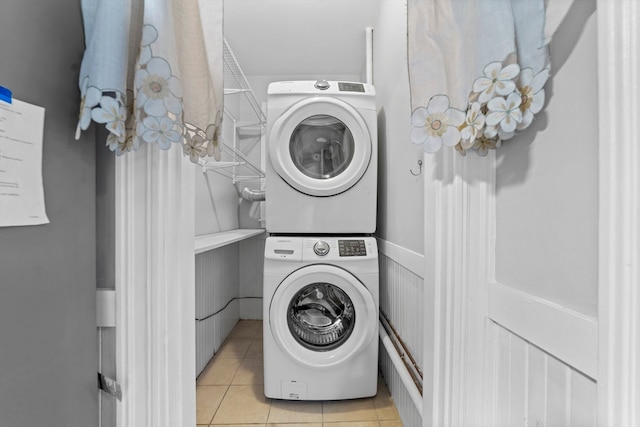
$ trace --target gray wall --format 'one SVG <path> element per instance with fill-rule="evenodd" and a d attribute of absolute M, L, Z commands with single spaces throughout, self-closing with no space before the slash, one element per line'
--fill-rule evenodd
<path fill-rule="evenodd" d="M 0 1 L 0 84 L 11 89 L 16 99 L 46 107 L 43 151 L 43 175 L 46 210 L 51 224 L 37 226 L 0 228 L 0 425 L 9 427 L 38 426 L 90 427 L 97 425 L 98 395 L 96 384 L 97 360 L 95 305 L 96 271 L 95 230 L 95 161 L 94 136 L 87 132 L 79 142 L 74 140 L 79 102 L 77 75 L 84 47 L 80 3 L 75 0 L 21 1 Z"/>
<path fill-rule="evenodd" d="M 96 126 L 96 202 L 96 276 L 97 288 L 104 289 L 115 289 L 115 156 L 105 145 L 108 133 L 103 126 Z M 99 327 L 97 333 L 99 357 L 98 371 L 111 378 L 116 378 L 116 332 L 114 327 Z M 117 400 L 109 394 L 100 392 L 100 415 L 101 427 L 116 427 L 116 408 Z"/>
<path fill-rule="evenodd" d="M 546 106 L 527 131 L 504 144 L 498 151 L 496 214 L 496 275 L 497 281 L 592 316 L 597 316 L 598 238 L 598 146 L 596 26 L 595 0 L 575 2 L 550 44 L 552 76 L 546 86 Z"/>
<path fill-rule="evenodd" d="M 424 254 L 424 172 L 416 177 L 410 172 L 419 173 L 418 161 L 423 155 L 422 147 L 412 144 L 409 138 L 411 108 L 407 59 L 407 6 L 405 1 L 385 1 L 380 3 L 379 19 L 374 28 L 373 42 L 374 82 L 377 93 L 379 149 L 379 184 L 377 236 L 383 239 L 420 254 Z"/>

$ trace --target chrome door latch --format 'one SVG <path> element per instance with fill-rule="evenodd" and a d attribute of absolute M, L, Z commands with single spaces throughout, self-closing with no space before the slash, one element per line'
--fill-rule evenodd
<path fill-rule="evenodd" d="M 120 385 L 113 379 L 106 376 L 101 373 L 98 373 L 98 387 L 99 389 L 116 398 L 120 401 L 122 401 L 122 393 Z"/>

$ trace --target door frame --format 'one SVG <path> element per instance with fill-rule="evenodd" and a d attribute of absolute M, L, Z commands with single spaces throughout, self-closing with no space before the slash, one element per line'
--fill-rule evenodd
<path fill-rule="evenodd" d="M 139 150 L 116 158 L 116 225 L 115 240 L 116 262 L 116 352 L 117 380 L 122 388 L 122 399 L 117 406 L 117 427 L 151 426 L 158 427 L 191 426 L 196 423 L 195 312 L 195 263 L 194 242 L 195 202 L 195 166 L 184 156 L 179 146 L 163 151 L 154 144 L 144 144 Z"/>
<path fill-rule="evenodd" d="M 495 277 L 495 176 L 496 160 L 493 152 L 479 162 L 472 156 L 462 158 L 451 150 L 443 150 L 436 154 L 422 157 L 426 170 L 435 170 L 439 175 L 435 181 L 425 173 L 425 305 L 434 309 L 425 329 L 425 384 L 433 384 L 424 391 L 423 427 L 467 425 L 469 420 L 479 420 L 481 425 L 489 425 L 490 419 L 483 396 L 491 396 L 483 365 L 489 358 L 484 344 L 487 282 Z M 640 424 L 640 372 L 636 369 L 640 364 L 640 293 L 637 286 L 640 281 L 640 177 L 637 171 L 640 155 L 637 143 L 632 137 L 639 134 L 640 101 L 638 95 L 640 53 L 640 4 L 632 0 L 616 2 L 597 0 L 599 111 L 599 249 L 598 365 L 597 380 L 599 426 L 632 426 Z"/>
<path fill-rule="evenodd" d="M 637 404 L 640 399 L 640 336 L 640 293 L 638 286 L 640 279 L 640 177 L 638 170 L 640 155 L 637 138 L 640 133 L 640 125 L 637 119 L 640 115 L 640 29 L 640 4 L 633 0 L 619 1 L 597 0 L 598 24 L 599 128 L 599 352 L 598 393 L 598 421 L 601 426 L 636 426 L 640 424 L 640 408 Z"/>
<path fill-rule="evenodd" d="M 118 405 L 118 426 L 156 425 L 154 426 L 195 425 L 195 305 L 193 268 L 194 206 L 193 170 L 177 148 L 165 152 L 143 146 L 139 151 L 116 158 L 116 247 L 117 377 L 123 388 L 123 400 Z M 638 231 L 640 179 L 634 166 L 640 164 L 637 143 L 629 137 L 640 134 L 636 120 L 640 113 L 637 85 L 640 80 L 640 49 L 637 25 L 640 20 L 640 5 L 633 0 L 617 1 L 597 0 L 600 146 L 600 187 L 599 368 L 598 379 L 599 421 L 601 425 L 638 425 L 640 409 L 631 404 L 640 400 L 639 378 L 629 376 L 630 368 L 640 364 L 639 316 L 640 296 L 637 291 L 640 245 Z M 483 185 L 464 186 L 456 173 L 485 174 L 495 171 L 495 157 L 483 163 L 492 169 L 465 171 L 464 163 L 445 158 L 450 167 L 439 184 L 425 182 L 425 213 L 435 213 L 437 219 L 425 218 L 425 284 L 433 290 L 425 293 L 426 303 L 435 308 L 432 326 L 425 331 L 426 343 L 439 351 L 426 353 L 425 382 L 434 386 L 425 391 L 423 425 L 453 425 L 451 415 L 454 408 L 460 408 L 469 383 L 475 389 L 482 388 L 482 380 L 469 369 L 471 361 L 458 358 L 474 349 L 473 334 L 463 334 L 463 321 L 474 315 L 483 302 L 471 307 L 465 295 L 475 290 L 468 284 L 490 273 L 491 256 L 475 260 L 475 264 L 456 269 L 451 261 L 464 255 L 462 246 L 449 242 L 469 242 L 481 248 L 493 244 L 491 191 Z M 482 222 L 485 226 L 483 235 L 471 236 L 472 227 L 461 230 L 451 226 L 461 218 Z M 463 288 L 448 286 L 461 282 L 456 274 L 474 272 Z M 434 165 L 441 157 L 453 155 L 443 153 L 436 156 L 424 156 L 425 166 Z M 484 209 L 479 220 L 477 210 L 471 219 L 469 207 L 476 203 Z"/>
<path fill-rule="evenodd" d="M 435 155 L 424 155 L 425 170 L 438 171 L 438 177 L 429 176 L 425 183 L 425 306 L 434 308 L 425 328 L 425 360 L 431 366 L 425 366 L 424 384 L 433 384 L 433 388 L 424 387 L 423 426 L 454 426 L 469 425 L 467 420 L 484 420 L 482 396 L 486 393 L 483 375 L 485 325 L 488 283 L 495 275 L 495 152 L 491 149 L 486 157 L 472 156 L 463 157 L 453 150 L 442 150 Z"/>

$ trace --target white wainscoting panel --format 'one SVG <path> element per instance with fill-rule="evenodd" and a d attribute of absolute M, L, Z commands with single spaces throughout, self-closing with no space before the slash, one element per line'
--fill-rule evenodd
<path fill-rule="evenodd" d="M 196 377 L 201 372 L 214 354 L 220 347 L 232 329 L 239 319 L 239 305 L 237 299 L 239 295 L 239 243 L 235 243 L 195 255 L 196 312 Z M 212 315 L 222 309 L 218 314 Z M 228 302 L 228 307 L 223 309 Z"/>
<path fill-rule="evenodd" d="M 399 263 L 380 252 L 379 256 L 380 272 L 380 308 L 387 316 L 391 324 L 395 328 L 419 366 L 423 368 L 424 314 L 424 283 L 423 279 Z"/>
<path fill-rule="evenodd" d="M 578 370 L 593 378 L 597 378 L 598 348 L 598 327 L 596 319 L 566 308 L 552 302 L 499 283 L 490 283 L 489 290 L 488 316 L 492 320 L 528 340 Z"/>
<path fill-rule="evenodd" d="M 493 365 L 489 376 L 494 394 L 493 405 L 490 418 L 493 426 L 540 426 L 591 427 L 596 425 L 597 385 L 594 380 L 494 322 L 490 322 L 488 333 L 490 344 L 490 352 L 493 357 Z"/>
<path fill-rule="evenodd" d="M 416 271 L 422 272 L 423 256 L 385 241 L 379 240 L 380 294 L 380 309 L 384 312 L 413 357 L 419 368 L 423 371 L 424 363 L 423 345 L 424 339 L 424 279 Z M 384 347 L 380 345 L 380 366 L 401 418 L 405 426 L 422 426 L 422 418 L 394 365 Z"/>
<path fill-rule="evenodd" d="M 263 304 L 262 300 L 263 294 L 264 260 L 265 242 L 266 235 L 262 234 L 246 240 L 239 242 L 239 249 L 240 257 L 239 262 L 240 300 L 239 302 L 241 319 L 263 319 Z"/>
<path fill-rule="evenodd" d="M 390 258 L 408 270 L 420 277 L 424 277 L 424 255 L 418 253 L 391 242 L 377 238 L 379 252 Z"/>
<path fill-rule="evenodd" d="M 380 343 L 380 356 L 379 361 L 380 367 L 389 391 L 393 398 L 394 402 L 404 426 L 418 426 L 422 425 L 422 419 L 411 398 L 399 374 L 389 356 L 385 350 L 383 345 Z"/>

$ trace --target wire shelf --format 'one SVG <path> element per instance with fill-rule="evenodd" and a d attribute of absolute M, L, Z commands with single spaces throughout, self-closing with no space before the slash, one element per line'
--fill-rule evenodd
<path fill-rule="evenodd" d="M 241 68 L 225 37 L 224 42 L 224 95 L 233 95 L 237 94 L 244 95 L 246 100 L 261 123 L 265 123 L 266 119 Z"/>
<path fill-rule="evenodd" d="M 220 138 L 219 144 L 221 151 L 221 157 L 220 161 L 201 159 L 197 162 L 203 168 L 203 172 L 211 171 L 231 179 L 234 185 L 245 182 L 249 183 L 264 178 L 264 172 L 253 164 L 243 153 L 235 148 L 222 138 Z"/>
<path fill-rule="evenodd" d="M 253 92 L 225 37 L 223 44 L 224 60 L 223 74 L 224 78 L 224 96 L 241 96 L 243 101 L 251 108 L 240 111 L 230 111 L 225 105 L 224 118 L 222 123 L 223 129 L 231 127 L 231 141 L 220 135 L 219 139 L 220 143 L 221 156 L 219 160 L 209 159 L 202 159 L 197 163 L 203 168 L 203 172 L 211 171 L 230 179 L 240 193 L 245 186 L 255 190 L 260 187 L 265 173 L 247 158 L 246 150 L 251 150 L 251 145 L 243 147 L 242 140 L 248 136 L 253 140 L 263 134 L 266 118 L 255 97 Z M 243 111 L 248 112 L 252 109 L 251 120 L 240 120 Z M 239 105 L 235 101 L 228 104 Z"/>

